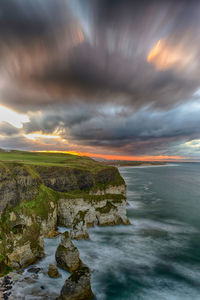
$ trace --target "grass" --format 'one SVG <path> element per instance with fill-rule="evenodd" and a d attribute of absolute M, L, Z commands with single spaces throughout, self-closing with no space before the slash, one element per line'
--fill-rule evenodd
<path fill-rule="evenodd" d="M 105 170 L 109 172 L 108 168 L 112 172 L 113 166 L 109 166 L 96 161 L 88 157 L 61 153 L 53 153 L 33 152 L 19 151 L 15 150 L 9 151 L 4 151 L 0 149 L 0 168 L 4 168 L 6 172 L 10 170 L 18 165 L 24 166 L 28 173 L 34 178 L 41 179 L 37 171 L 34 167 L 40 166 L 43 167 L 58 167 L 72 169 L 78 169 L 91 172 L 94 175 L 98 174 L 101 171 Z M 119 175 L 119 171 L 115 173 L 115 178 L 112 179 L 112 184 L 117 186 L 124 183 L 123 178 Z M 108 184 L 101 183 L 96 180 L 96 184 L 95 189 L 99 188 L 100 189 L 104 189 Z M 103 175 L 100 176 L 100 180 Z"/>
<path fill-rule="evenodd" d="M 113 207 L 111 203 L 120 203 L 125 197 L 122 195 L 90 195 L 89 191 L 95 191 L 99 189 L 104 189 L 109 185 L 116 185 L 124 184 L 124 181 L 116 168 L 97 162 L 88 157 L 82 157 L 68 154 L 56 153 L 45 153 L 18 151 L 13 151 L 7 152 L 0 149 L 0 183 L 5 185 L 9 182 L 14 184 L 18 178 L 18 191 L 24 195 L 15 205 L 8 206 L 2 214 L 0 218 L 0 276 L 9 272 L 10 268 L 7 260 L 8 254 L 13 252 L 14 247 L 20 246 L 25 244 L 29 241 L 33 251 L 39 250 L 38 240 L 42 222 L 47 219 L 57 205 L 57 201 L 62 198 L 71 199 L 82 198 L 94 204 L 107 199 L 107 204 L 104 208 L 105 212 Z M 75 188 L 69 192 L 63 192 L 57 191 L 47 186 L 42 176 L 42 171 L 48 178 L 48 175 L 65 176 L 73 175 L 71 180 Z M 93 178 L 94 186 L 89 189 L 77 189 L 77 181 L 82 179 L 83 173 L 87 181 L 87 173 Z M 28 226 L 24 223 L 24 216 L 31 219 L 32 224 Z M 34 179 L 29 186 L 26 180 L 27 177 Z M 79 218 L 84 219 L 84 212 L 80 212 Z M 11 218 L 11 213 L 13 213 L 15 218 Z M 63 168 L 67 169 L 66 173 Z"/>
<path fill-rule="evenodd" d="M 43 184 L 41 184 L 39 188 L 39 191 L 37 196 L 34 200 L 28 201 L 22 201 L 19 205 L 14 208 L 12 208 L 12 211 L 19 213 L 20 212 L 26 215 L 30 215 L 31 216 L 36 215 L 42 218 L 43 219 L 47 219 L 48 217 L 49 211 L 52 210 L 50 206 L 50 202 L 54 202 L 57 201 L 58 197 L 58 193 L 47 187 Z"/>
<path fill-rule="evenodd" d="M 69 167 L 82 169 L 86 169 L 90 170 L 94 173 L 104 168 L 106 168 L 106 166 L 88 157 L 72 155 L 71 154 L 55 153 L 30 152 L 13 150 L 9 152 L 5 151 L 0 151 L 0 162 L 9 163 L 13 162 L 21 164 L 37 165 L 46 166 L 52 166 Z"/>

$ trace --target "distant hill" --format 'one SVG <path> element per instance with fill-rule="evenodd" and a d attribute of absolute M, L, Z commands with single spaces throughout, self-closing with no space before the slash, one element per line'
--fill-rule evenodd
<path fill-rule="evenodd" d="M 107 161 L 102 162 L 107 165 L 115 166 L 119 167 L 126 166 L 151 166 L 164 165 L 168 164 L 166 162 L 150 161 L 128 161 L 114 160 L 111 160 Z"/>

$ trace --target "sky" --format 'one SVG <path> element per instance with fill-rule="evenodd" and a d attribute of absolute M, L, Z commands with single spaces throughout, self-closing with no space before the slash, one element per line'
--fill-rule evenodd
<path fill-rule="evenodd" d="M 96 157 L 112 159 L 143 160 L 187 160 L 196 161 L 200 160 L 200 1 L 168 0 L 164 1 L 104 0 L 1 0 L 0 9 L 0 149 L 18 149 L 32 151 L 63 151 Z"/>

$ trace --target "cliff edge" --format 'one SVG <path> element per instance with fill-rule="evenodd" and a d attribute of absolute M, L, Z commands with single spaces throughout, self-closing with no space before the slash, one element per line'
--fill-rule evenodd
<path fill-rule="evenodd" d="M 71 228 L 70 235 L 72 239 L 76 239 L 89 238 L 87 227 L 96 224 L 101 226 L 106 225 L 129 224 L 126 214 L 126 188 L 125 183 L 117 168 L 106 166 L 87 157 L 81 157 L 67 154 L 36 153 L 16 151 L 6 152 L 2 151 L 0 154 L 0 272 L 2 276 L 13 269 L 21 269 L 33 263 L 38 259 L 42 258 L 44 254 L 44 245 L 43 238 L 53 236 L 59 224 Z"/>

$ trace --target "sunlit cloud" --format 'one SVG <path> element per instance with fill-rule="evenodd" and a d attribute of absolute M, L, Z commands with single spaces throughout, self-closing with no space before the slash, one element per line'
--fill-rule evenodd
<path fill-rule="evenodd" d="M 183 144 L 185 145 L 182 146 L 186 147 L 200 149 L 200 139 L 194 139 L 196 140 L 189 141 Z"/>
<path fill-rule="evenodd" d="M 200 39 L 199 35 L 200 21 L 200 3 L 197 1 L 192 5 L 186 1 L 145 1 L 145 5 L 140 1 L 114 1 L 92 0 L 84 1 L 74 0 L 48 1 L 4 0 L 1 5 L 0 52 L 0 148 L 32 150 L 62 150 L 94 157 L 139 160 L 159 160 L 181 159 L 185 156 L 199 157 L 200 119 Z"/>
<path fill-rule="evenodd" d="M 5 122 L 10 123 L 12 125 L 17 128 L 21 128 L 23 127 L 23 123 L 29 122 L 29 117 L 25 114 L 21 114 L 14 111 L 4 106 L 0 105 L 0 123 Z"/>
<path fill-rule="evenodd" d="M 45 139 L 54 139 L 52 140 L 60 139 L 60 136 L 59 135 L 49 134 L 44 134 L 41 132 L 36 132 L 32 133 L 23 135 L 28 139 L 30 140 Z"/>
<path fill-rule="evenodd" d="M 184 43 L 179 41 L 178 40 L 176 44 L 169 43 L 171 42 L 166 39 L 161 39 L 157 41 L 157 42 L 153 47 L 148 54 L 147 59 L 148 63 L 153 63 L 157 70 L 164 70 L 172 68 L 182 69 L 188 66 L 192 67 L 196 54 L 196 49 L 190 45 L 186 48 Z"/>

